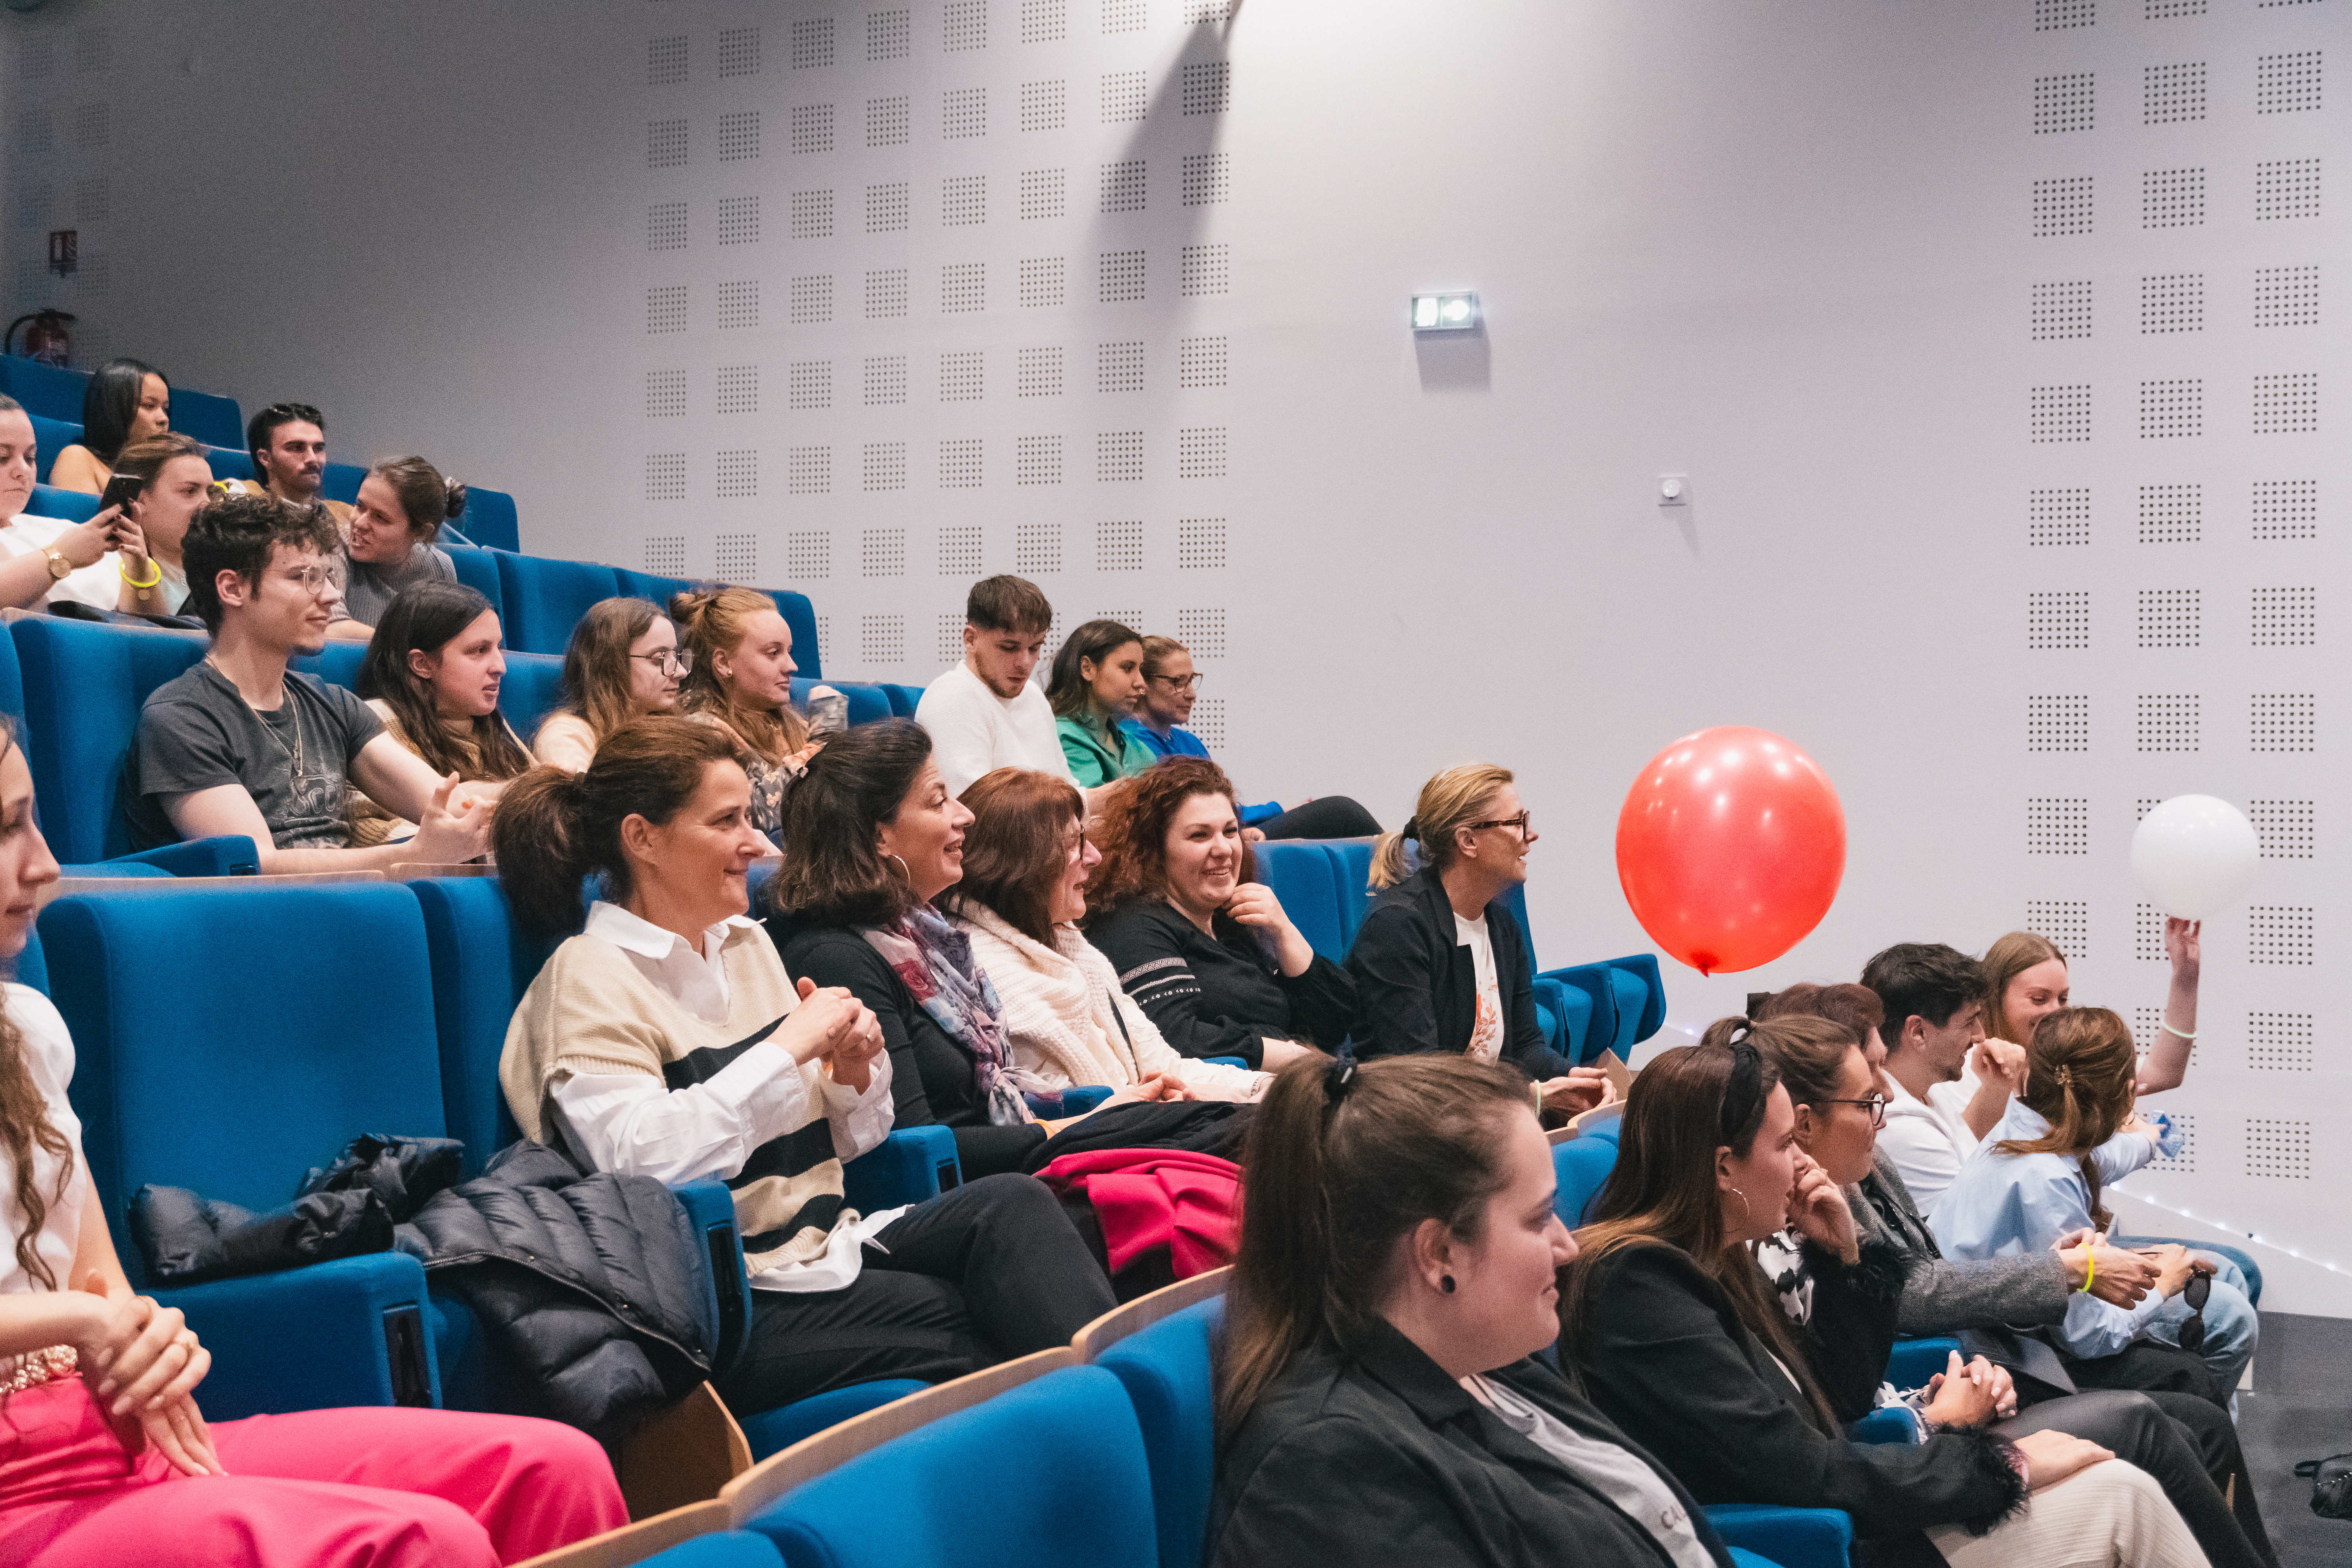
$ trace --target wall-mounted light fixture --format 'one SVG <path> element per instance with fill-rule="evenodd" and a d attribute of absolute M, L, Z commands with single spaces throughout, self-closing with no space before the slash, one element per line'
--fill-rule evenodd
<path fill-rule="evenodd" d="M 1416 331 L 1458 331 L 1477 330 L 1481 318 L 1477 297 L 1475 291 L 1418 294 L 1412 296 L 1411 327 Z"/>

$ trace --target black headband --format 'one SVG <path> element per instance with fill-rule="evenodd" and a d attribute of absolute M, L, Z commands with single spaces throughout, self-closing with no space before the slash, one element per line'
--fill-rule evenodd
<path fill-rule="evenodd" d="M 1739 1146 L 1741 1133 L 1758 1115 L 1763 1093 L 1763 1071 L 1760 1052 L 1746 1039 L 1747 1031 L 1743 1026 L 1737 1038 L 1728 1044 L 1733 1061 L 1721 1104 L 1722 1143 L 1734 1149 Z"/>

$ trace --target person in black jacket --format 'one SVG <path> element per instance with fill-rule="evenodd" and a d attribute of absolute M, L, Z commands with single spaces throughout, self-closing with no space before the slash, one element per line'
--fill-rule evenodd
<path fill-rule="evenodd" d="M 1127 783 L 1108 803 L 1095 836 L 1103 858 L 1087 885 L 1087 938 L 1108 958 L 1124 988 L 1174 1049 L 1187 1058 L 1239 1057 L 1251 1068 L 1276 1071 L 1313 1047 L 1335 1053 L 1346 1039 L 1355 1008 L 1354 986 L 1343 969 L 1317 953 L 1290 921 L 1271 889 L 1255 880 L 1255 855 L 1241 830 L 1230 779 L 1207 758 L 1177 757 L 1162 762 Z"/>
<path fill-rule="evenodd" d="M 1795 1147 L 1795 1116 L 1786 1090 L 1738 1018 L 1715 1026 L 1700 1045 L 1667 1050 L 1644 1066 L 1627 1101 L 1617 1161 L 1559 1300 L 1562 1352 L 1600 1408 L 1657 1455 L 1702 1501 L 1840 1509 L 1852 1515 L 1864 1564 L 1936 1563 L 1979 1568 L 2017 1563 L 2199 1564 L 2209 1560 L 2155 1478 L 2105 1448 L 2025 1417 L 1989 1426 L 2007 1391 L 1993 1368 L 1953 1362 L 1938 1397 L 1944 1425 L 1920 1443 L 1866 1444 L 1845 1440 L 1810 1359 L 1746 1246 L 1792 1224 L 1821 1253 L 1813 1298 L 1886 1290 L 1900 1276 L 1887 1258 L 1864 1253 L 1842 1191 Z M 2154 1443 L 2165 1419 L 2145 1404 L 2137 1435 Z"/>
<path fill-rule="evenodd" d="M 1381 1560 L 1424 1568 L 1488 1568 L 1574 1562 L 1581 1568 L 1709 1568 L 1733 1560 L 1688 1493 L 1535 1355 L 1555 1338 L 1556 1272 L 1576 1251 L 1555 1211 L 1551 1154 L 1518 1076 L 1499 1065 L 1447 1056 L 1370 1062 L 1301 1060 L 1284 1069 L 1261 1105 L 1244 1152 L 1246 1213 L 1214 1364 L 1220 1453 L 1208 1558 L 1220 1568 L 1349 1568 Z"/>
<path fill-rule="evenodd" d="M 795 847 L 769 886 L 769 933 L 793 975 L 845 989 L 877 1018 L 890 1059 L 896 1126 L 946 1125 L 952 1131 L 964 1179 L 1017 1171 L 1054 1129 L 1036 1120 L 1023 1098 L 1023 1079 L 997 1026 L 993 987 L 971 955 L 970 940 L 930 906 L 929 900 L 961 879 L 962 833 L 972 814 L 947 793 L 924 730 L 909 720 L 863 725 L 827 742 L 786 802 L 785 839 Z M 1157 1079 L 1116 1093 L 1106 1104 L 1160 1099 L 1170 1090 Z"/>
<path fill-rule="evenodd" d="M 1422 789 L 1414 815 L 1401 833 L 1381 837 L 1371 878 L 1382 895 L 1357 935 L 1346 965 L 1358 991 L 1353 1049 L 1360 1059 L 1416 1052 L 1459 1052 L 1507 1062 L 1541 1087 L 1544 1109 L 1571 1114 L 1603 1102 L 1609 1089 L 1598 1068 L 1573 1068 L 1544 1041 L 1533 996 L 1530 952 L 1500 896 L 1527 879 L 1527 853 L 1538 839 L 1508 770 L 1484 763 L 1454 767 L 1433 777 Z M 1402 844 L 1408 838 L 1419 845 L 1421 869 L 1407 876 Z"/>

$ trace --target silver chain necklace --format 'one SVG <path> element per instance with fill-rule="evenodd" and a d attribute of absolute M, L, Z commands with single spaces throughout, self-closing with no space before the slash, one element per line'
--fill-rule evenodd
<path fill-rule="evenodd" d="M 307 777 L 306 746 L 299 704 L 289 676 L 283 686 L 284 697 L 290 712 L 295 734 L 295 745 L 290 750 L 265 714 L 251 703 L 233 679 L 229 678 L 209 653 L 204 660 L 234 691 L 260 722 L 263 729 L 289 757 L 296 779 Z"/>

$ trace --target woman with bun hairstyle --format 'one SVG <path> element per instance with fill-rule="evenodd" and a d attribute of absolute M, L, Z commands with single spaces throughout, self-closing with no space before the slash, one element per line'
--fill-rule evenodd
<path fill-rule="evenodd" d="M 1517 1075 L 1501 1065 L 1457 1056 L 1412 1056 L 1370 1062 L 1309 1058 L 1283 1068 L 1255 1115 L 1244 1149 L 1245 1216 L 1213 1362 L 1218 1451 L 1208 1560 L 1218 1568 L 1345 1568 L 1381 1561 L 1428 1568 L 1501 1568 L 1570 1562 L 1591 1568 L 1721 1568 L 1735 1560 L 1687 1489 L 1539 1356 L 1559 1334 L 1557 1273 L 1577 1249 L 1555 1211 L 1551 1152 Z"/>
<path fill-rule="evenodd" d="M 651 600 L 618 596 L 593 604 L 572 630 L 562 670 L 562 703 L 543 719 L 531 742 L 535 761 L 578 773 L 585 771 L 603 740 L 634 719 L 669 712 L 675 708 L 691 657 L 679 649 L 676 626 Z"/>
<path fill-rule="evenodd" d="M 1537 1016 L 1528 948 L 1501 896 L 1528 878 L 1527 853 L 1538 840 L 1509 770 L 1484 763 L 1446 769 L 1425 783 L 1404 830 L 1381 837 L 1370 877 L 1381 896 L 1358 933 L 1346 964 L 1358 994 L 1353 1050 L 1360 1058 L 1418 1052 L 1452 1052 L 1506 1061 L 1533 1082 L 1544 1110 L 1572 1115 L 1602 1102 L 1610 1089 L 1599 1068 L 1571 1067 L 1545 1042 Z M 1402 844 L 1409 838 L 1419 847 L 1420 869 L 1407 874 Z"/>
<path fill-rule="evenodd" d="M 727 727 L 742 742 L 751 785 L 751 824 L 772 843 L 780 843 L 783 799 L 825 737 L 847 730 L 847 699 L 831 687 L 816 686 L 809 694 L 810 711 L 806 718 L 792 705 L 791 679 L 797 668 L 791 657 L 792 631 L 771 596 L 741 586 L 719 586 L 682 591 L 673 595 L 668 607 L 688 662 L 677 707 L 680 714 Z"/>
<path fill-rule="evenodd" d="M 394 740 L 434 767 L 436 774 L 486 786 L 476 793 L 494 797 L 505 784 L 532 766 L 532 758 L 507 722 L 498 704 L 505 667 L 499 618 L 482 595 L 462 584 L 425 581 L 395 595 L 370 643 L 353 686 Z M 354 846 L 379 842 L 412 828 L 362 795 L 354 799 Z"/>
<path fill-rule="evenodd" d="M 0 1562 L 58 1568 L 495 1568 L 554 1550 L 626 1523 L 626 1509 L 604 1451 L 586 1433 L 548 1420 L 420 1408 L 312 1409 L 209 1424 L 199 1405 L 213 1356 L 178 1310 L 134 1291 L 121 1268 L 67 1089 L 76 1070 L 75 1045 L 57 1007 L 34 987 L 10 983 L 0 1004 L 0 1192 L 7 1194 L 0 1253 Z M 35 906 L 59 872 L 34 819 L 32 782 L 23 753 L 0 722 L 0 960 L 13 965 L 32 937 Z"/>
<path fill-rule="evenodd" d="M 48 482 L 54 487 L 92 494 L 102 494 L 122 452 L 132 444 L 162 436 L 170 430 L 171 388 L 163 373 L 133 358 L 117 358 L 100 366 L 86 384 L 83 401 L 82 439 L 61 449 L 53 460 Z"/>
<path fill-rule="evenodd" d="M 2027 1044 L 2027 1087 L 1962 1167 L 1935 1211 L 1937 1241 L 1952 1257 L 1979 1258 L 2037 1252 L 2087 1227 L 2103 1236 L 2112 1229 L 2113 1216 L 2101 1202 L 2102 1188 L 2137 1165 L 2119 1161 L 2116 1149 L 2137 1132 L 2153 1151 L 2161 1134 L 2132 1110 L 2138 1061 L 2130 1031 L 2117 1014 L 2105 1008 L 2063 1008 L 2042 1016 Z M 2117 1354 L 2137 1341 L 2149 1340 L 2202 1355 L 2223 1389 L 2234 1389 L 2255 1348 L 2260 1325 L 2233 1266 L 2202 1258 L 2176 1242 L 2148 1248 L 2160 1271 L 2154 1289 L 2130 1309 L 2077 1294 L 2055 1335 L 2071 1353 L 2087 1359 Z"/>
<path fill-rule="evenodd" d="M 1993 1429 L 2001 1389 L 1981 1368 L 1952 1366 L 1939 1393 L 1939 1428 L 1918 1443 L 1866 1444 L 1846 1439 L 1811 1356 L 1748 1248 L 1791 1225 L 1818 1254 L 1814 1296 L 1884 1295 L 1891 1276 L 1879 1257 L 1865 1257 L 1843 1193 L 1796 1147 L 1796 1115 L 1776 1069 L 1753 1041 L 1747 1019 L 1718 1020 L 1699 1045 L 1665 1050 L 1644 1066 L 1627 1099 L 1616 1163 L 1563 1285 L 1559 1310 L 1562 1353 L 1599 1407 L 1660 1459 L 1701 1502 L 1838 1509 L 1853 1517 L 1862 1564 L 1943 1561 L 1961 1568 L 2004 1568 L 2016 1563 L 2189 1568 L 2209 1561 L 2156 1479 L 2096 1445 L 2050 1428 L 2008 1436 Z"/>
<path fill-rule="evenodd" d="M 1088 837 L 1100 846 L 1101 861 L 1085 885 L 1087 937 L 1116 972 L 1121 985 L 1169 1046 L 1186 1058 L 1239 1057 L 1253 1067 L 1274 1071 L 1314 1047 L 1335 1053 L 1346 1040 L 1355 1008 L 1355 988 L 1345 970 L 1316 952 L 1286 913 L 1272 889 L 1255 879 L 1255 867 L 1227 775 L 1206 757 L 1175 756 L 1155 765 L 1112 796 Z"/>
<path fill-rule="evenodd" d="M 420 581 L 456 581 L 455 564 L 447 552 L 433 543 L 443 523 L 460 515 L 466 505 L 467 487 L 445 477 L 422 457 L 409 456 L 374 464 L 362 482 L 349 520 L 344 525 L 344 596 L 328 635 L 350 640 L 368 637 L 398 591 Z"/>

